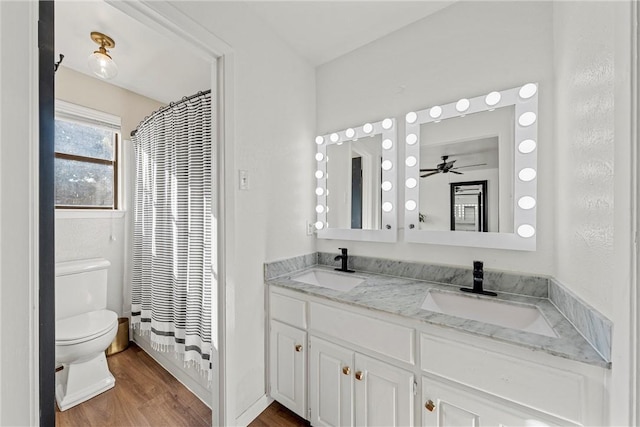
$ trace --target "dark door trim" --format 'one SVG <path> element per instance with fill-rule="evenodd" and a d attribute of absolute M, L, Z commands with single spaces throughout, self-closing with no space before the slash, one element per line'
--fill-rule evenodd
<path fill-rule="evenodd" d="M 55 272 L 55 255 L 54 232 L 55 221 L 54 200 L 54 113 L 55 103 L 54 78 L 54 1 L 39 0 L 38 40 L 39 56 L 39 255 L 39 400 L 40 426 L 55 426 L 55 296 L 54 292 Z"/>

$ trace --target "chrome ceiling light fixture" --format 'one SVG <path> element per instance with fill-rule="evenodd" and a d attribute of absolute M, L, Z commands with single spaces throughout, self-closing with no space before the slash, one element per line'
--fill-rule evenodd
<path fill-rule="evenodd" d="M 107 48 L 111 49 L 115 47 L 115 43 L 112 38 L 99 32 L 93 31 L 90 36 L 92 40 L 99 45 L 99 48 L 90 55 L 88 59 L 89 68 L 93 71 L 94 74 L 103 79 L 110 79 L 116 76 L 118 72 L 118 68 L 116 64 L 108 53 Z"/>

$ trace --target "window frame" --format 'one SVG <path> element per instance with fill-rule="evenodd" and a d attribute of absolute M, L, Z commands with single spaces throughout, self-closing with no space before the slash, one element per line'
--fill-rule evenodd
<path fill-rule="evenodd" d="M 55 121 L 59 120 L 63 121 L 74 122 L 86 126 L 96 127 L 113 131 L 114 139 L 114 147 L 113 160 L 109 160 L 75 154 L 70 154 L 54 151 L 54 155 L 55 159 L 60 159 L 85 162 L 86 163 L 106 165 L 113 167 L 113 207 L 101 206 L 73 205 L 66 205 L 54 203 L 56 211 L 71 211 L 75 210 L 86 211 L 91 211 L 114 212 L 121 210 L 120 189 L 120 163 L 121 119 L 120 117 L 61 100 L 56 100 L 55 109 Z"/>

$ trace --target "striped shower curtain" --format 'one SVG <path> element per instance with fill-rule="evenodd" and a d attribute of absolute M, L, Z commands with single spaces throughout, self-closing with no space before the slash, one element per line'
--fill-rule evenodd
<path fill-rule="evenodd" d="M 173 351 L 179 354 L 186 366 L 192 366 L 211 377 L 211 318 L 212 258 L 215 248 L 212 238 L 212 187 L 211 98 L 209 91 L 169 105 L 144 120 L 132 136 L 135 149 L 136 166 L 132 290 L 132 325 L 143 334 L 149 334 L 152 347 L 160 351 Z"/>

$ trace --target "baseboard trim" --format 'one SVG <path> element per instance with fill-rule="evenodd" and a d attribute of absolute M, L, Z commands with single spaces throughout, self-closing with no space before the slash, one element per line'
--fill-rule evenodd
<path fill-rule="evenodd" d="M 264 394 L 237 418 L 235 425 L 244 427 L 251 423 L 255 419 L 273 402 L 272 398 L 265 394 Z"/>

